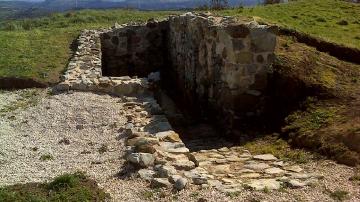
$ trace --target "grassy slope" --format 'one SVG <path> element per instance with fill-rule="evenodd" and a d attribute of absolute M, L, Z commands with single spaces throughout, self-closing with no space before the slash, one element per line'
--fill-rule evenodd
<path fill-rule="evenodd" d="M 346 45 L 351 47 L 360 48 L 360 4 L 350 3 L 343 0 L 300 0 L 298 1 L 293 1 L 287 4 L 278 4 L 263 6 L 247 9 L 237 9 L 222 11 L 220 13 L 225 15 L 236 16 L 240 15 L 253 16 L 257 16 L 268 22 L 278 24 L 285 27 L 291 28 L 316 36 L 320 37 L 328 41 Z M 338 25 L 342 21 L 346 21 L 349 25 Z"/>
<path fill-rule="evenodd" d="M 115 22 L 124 23 L 132 21 L 144 21 L 150 18 L 159 18 L 167 16 L 174 12 L 142 12 L 126 10 L 109 10 L 105 11 L 85 10 L 76 13 L 66 14 L 57 14 L 47 17 L 31 20 L 9 21 L 11 22 L 0 23 L 0 76 L 11 77 L 21 77 L 34 78 L 40 81 L 53 83 L 58 81 L 59 76 L 66 66 L 71 53 L 71 44 L 81 30 L 85 29 L 107 27 L 112 26 Z"/>
<path fill-rule="evenodd" d="M 353 166 L 360 163 L 360 118 L 360 65 L 353 64 L 339 60 L 325 53 L 319 52 L 316 49 L 297 42 L 292 37 L 279 37 L 278 43 L 276 48 L 277 60 L 274 65 L 274 72 L 281 76 L 276 79 L 281 81 L 275 88 L 282 92 L 276 95 L 284 95 L 278 100 L 281 100 L 281 109 L 285 106 L 287 102 L 291 102 L 291 97 L 303 97 L 297 100 L 303 100 L 297 110 L 290 113 L 285 120 L 286 124 L 283 125 L 282 132 L 289 135 L 290 141 L 293 145 L 319 152 L 342 163 Z"/>

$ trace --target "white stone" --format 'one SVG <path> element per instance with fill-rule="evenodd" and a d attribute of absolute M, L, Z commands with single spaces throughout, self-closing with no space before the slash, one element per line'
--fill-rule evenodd
<path fill-rule="evenodd" d="M 300 188 L 306 186 L 306 184 L 297 180 L 293 179 L 291 181 L 290 179 L 288 183 L 291 187 L 296 188 Z"/>
<path fill-rule="evenodd" d="M 265 169 L 265 173 L 275 175 L 281 174 L 285 172 L 285 171 L 279 168 L 276 168 L 275 167 L 271 168 Z"/>
<path fill-rule="evenodd" d="M 294 166 L 290 166 L 284 167 L 285 170 L 294 172 L 299 173 L 304 170 L 299 166 L 297 165 Z"/>
<path fill-rule="evenodd" d="M 257 155 L 253 157 L 253 158 L 257 160 L 270 161 L 277 160 L 277 158 L 271 154 L 264 154 L 262 155 Z"/>
<path fill-rule="evenodd" d="M 266 189 L 271 190 L 275 190 L 280 189 L 281 185 L 281 183 L 280 182 L 275 180 L 276 179 L 256 179 L 258 180 L 254 180 L 249 183 L 246 183 L 246 185 L 255 190 L 260 191 Z"/>
<path fill-rule="evenodd" d="M 153 180 L 152 178 L 151 185 L 149 185 L 153 188 L 167 188 L 171 187 L 171 184 L 167 178 L 154 178 Z"/>
<path fill-rule="evenodd" d="M 182 160 L 178 161 L 176 161 L 173 165 L 176 169 L 181 170 L 185 170 L 187 171 L 195 168 L 195 163 L 191 161 L 187 160 L 188 161 Z"/>
<path fill-rule="evenodd" d="M 154 178 L 155 172 L 153 170 L 147 169 L 140 169 L 138 172 L 139 177 L 145 180 L 150 181 Z"/>
<path fill-rule="evenodd" d="M 160 166 L 156 166 L 155 169 L 157 171 L 157 175 L 162 178 L 166 178 L 171 176 L 172 175 L 176 175 L 177 173 L 177 169 L 176 171 L 175 167 L 166 165 L 162 165 Z"/>
<path fill-rule="evenodd" d="M 270 167 L 268 164 L 264 163 L 252 163 L 244 165 L 244 168 L 258 171 L 266 169 Z"/>
<path fill-rule="evenodd" d="M 259 178 L 261 175 L 258 173 L 246 173 L 239 176 L 242 178 Z"/>

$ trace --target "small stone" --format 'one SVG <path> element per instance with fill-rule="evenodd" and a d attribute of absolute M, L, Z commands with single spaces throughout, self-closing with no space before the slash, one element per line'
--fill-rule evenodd
<path fill-rule="evenodd" d="M 219 187 L 223 184 L 218 180 L 208 180 L 208 184 L 212 187 Z"/>
<path fill-rule="evenodd" d="M 140 166 L 147 167 L 152 166 L 154 163 L 155 159 L 153 155 L 148 153 L 140 153 L 140 163 L 139 161 Z"/>
<path fill-rule="evenodd" d="M 188 182 L 189 181 L 185 178 L 179 177 L 181 178 L 177 179 L 174 185 L 175 188 L 180 191 L 181 190 L 185 188 Z"/>
<path fill-rule="evenodd" d="M 296 188 L 300 188 L 306 186 L 306 184 L 294 179 L 291 180 L 287 183 L 291 186 L 289 187 Z"/>
<path fill-rule="evenodd" d="M 140 154 L 138 153 L 130 153 L 132 154 L 128 154 L 126 158 L 127 158 L 127 162 L 128 161 L 135 164 L 139 164 L 140 160 Z"/>
<path fill-rule="evenodd" d="M 258 180 L 254 180 L 249 183 L 246 183 L 245 185 L 255 190 L 260 191 L 265 190 L 263 189 L 274 190 L 280 189 L 281 185 L 280 182 L 279 182 L 274 179 L 256 179 Z"/>
<path fill-rule="evenodd" d="M 248 160 L 248 158 L 244 158 L 234 157 L 227 157 L 226 160 L 230 162 L 238 162 Z"/>
<path fill-rule="evenodd" d="M 226 165 L 217 165 L 213 166 L 210 168 L 208 169 L 210 169 L 212 173 L 222 174 L 226 174 L 230 172 L 230 165 L 228 164 Z"/>
<path fill-rule="evenodd" d="M 230 151 L 229 148 L 225 147 L 218 149 L 219 152 L 229 152 Z"/>
<path fill-rule="evenodd" d="M 220 180 L 222 181 L 226 184 L 234 184 L 235 182 L 235 180 L 227 178 L 224 178 Z"/>
<path fill-rule="evenodd" d="M 241 173 L 253 173 L 256 171 L 249 169 L 242 169 L 238 171 Z"/>
<path fill-rule="evenodd" d="M 182 178 L 182 176 L 178 175 L 173 175 L 169 177 L 169 181 L 172 183 L 175 183 L 178 179 Z"/>
<path fill-rule="evenodd" d="M 148 112 L 144 111 L 141 111 L 140 114 L 141 117 L 147 117 L 148 116 Z"/>
<path fill-rule="evenodd" d="M 294 166 L 290 166 L 284 167 L 285 170 L 294 172 L 299 173 L 304 170 L 299 166 L 297 165 Z"/>
<path fill-rule="evenodd" d="M 155 169 L 157 172 L 157 176 L 161 177 L 162 178 L 167 178 L 173 175 L 176 175 L 177 173 L 177 169 L 176 171 L 175 167 L 166 165 L 162 165 L 160 166 L 156 166 Z"/>
<path fill-rule="evenodd" d="M 195 167 L 195 163 L 191 161 L 187 161 L 181 160 L 182 161 L 178 161 L 173 164 L 174 167 L 179 170 L 184 170 L 188 171 L 194 169 Z"/>
<path fill-rule="evenodd" d="M 155 136 L 159 138 L 161 141 L 172 142 L 182 142 L 179 136 L 176 132 L 172 131 L 166 131 L 164 132 L 160 132 L 155 134 Z"/>
<path fill-rule="evenodd" d="M 261 175 L 258 173 L 248 173 L 240 175 L 241 178 L 259 178 Z"/>
<path fill-rule="evenodd" d="M 151 145 L 157 145 L 159 144 L 159 140 L 157 138 L 145 137 L 134 137 L 136 138 L 129 139 L 126 141 L 126 145 L 129 146 L 136 146 L 148 144 Z"/>
<path fill-rule="evenodd" d="M 195 185 L 198 185 L 207 184 L 208 179 L 204 176 L 200 175 L 196 175 L 192 177 L 192 180 Z"/>
<path fill-rule="evenodd" d="M 283 161 L 278 161 L 280 162 L 273 162 L 272 165 L 282 167 L 285 165 Z"/>
<path fill-rule="evenodd" d="M 189 151 L 189 149 L 185 147 L 186 146 L 182 143 L 180 143 L 176 142 L 178 143 L 166 142 L 161 142 L 160 144 L 163 149 L 167 152 L 172 153 L 188 153 Z"/>
<path fill-rule="evenodd" d="M 150 181 L 154 178 L 155 172 L 153 170 L 145 169 L 140 169 L 138 172 L 138 174 L 140 178 L 145 180 Z"/>
<path fill-rule="evenodd" d="M 253 157 L 253 158 L 257 160 L 270 161 L 277 160 L 277 158 L 271 154 L 264 154 L 262 155 L 257 155 Z"/>
<path fill-rule="evenodd" d="M 258 171 L 266 169 L 270 167 L 268 164 L 262 163 L 254 163 L 256 162 L 244 165 L 244 168 Z"/>
<path fill-rule="evenodd" d="M 305 174 L 296 173 L 292 174 L 291 173 L 291 178 L 298 179 L 307 179 L 311 177 L 309 174 Z"/>
<path fill-rule="evenodd" d="M 156 150 L 152 145 L 146 144 L 144 145 L 139 145 L 135 147 L 135 149 L 137 152 L 146 153 L 154 154 L 156 151 Z"/>
<path fill-rule="evenodd" d="M 154 164 L 155 159 L 153 155 L 148 153 L 132 153 L 127 156 L 127 160 L 132 163 L 137 164 L 144 167 L 148 167 Z"/>
<path fill-rule="evenodd" d="M 151 180 L 151 182 L 150 186 L 153 188 L 167 188 L 171 187 L 171 184 L 167 178 L 155 178 Z"/>
<path fill-rule="evenodd" d="M 279 168 L 276 168 L 275 167 L 271 168 L 265 169 L 265 172 L 266 174 L 277 175 L 284 173 L 285 171 Z"/>
<path fill-rule="evenodd" d="M 214 163 L 220 164 L 224 164 L 228 162 L 226 159 L 218 159 L 214 161 L 216 162 Z"/>
<path fill-rule="evenodd" d="M 226 158 L 222 155 L 217 153 L 212 153 L 207 156 L 210 158 L 214 158 L 222 159 Z"/>

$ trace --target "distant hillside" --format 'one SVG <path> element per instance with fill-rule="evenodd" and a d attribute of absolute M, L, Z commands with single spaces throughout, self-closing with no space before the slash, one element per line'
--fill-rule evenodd
<path fill-rule="evenodd" d="M 124 8 L 133 8 L 141 10 L 170 10 L 191 8 L 195 8 L 201 6 L 207 5 L 209 2 L 209 0 L 43 0 L 25 0 L 15 1 L 7 0 L 9 1 L 0 0 L 0 19 L 6 17 L 16 18 L 27 17 L 35 17 L 43 15 L 49 13 L 70 10 L 89 9 Z M 229 0 L 229 6 L 250 6 L 260 4 L 265 0 Z"/>

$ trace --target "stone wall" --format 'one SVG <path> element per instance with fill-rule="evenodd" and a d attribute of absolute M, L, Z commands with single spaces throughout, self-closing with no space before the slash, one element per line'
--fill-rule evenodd
<path fill-rule="evenodd" d="M 188 13 L 180 16 L 172 16 L 167 20 L 159 22 L 150 19 L 146 24 L 126 25 L 118 25 L 108 30 L 85 30 L 78 39 L 79 47 L 69 64 L 68 69 L 64 76 L 64 82 L 58 85 L 58 89 L 94 90 L 118 95 L 148 92 L 147 77 L 152 72 L 160 71 L 163 87 L 170 93 L 177 103 L 183 103 L 197 115 L 201 117 L 210 117 L 231 131 L 245 117 L 260 115 L 264 92 L 267 86 L 268 74 L 272 72 L 270 65 L 274 58 L 274 50 L 276 42 L 276 35 L 271 27 L 258 24 L 249 18 L 241 20 L 228 17 L 216 17 L 204 14 L 197 14 Z"/>
<path fill-rule="evenodd" d="M 162 79 L 175 83 L 175 86 L 184 99 L 183 102 L 188 105 L 194 105 L 203 115 L 208 116 L 217 114 L 219 119 L 225 122 L 224 125 L 231 128 L 238 115 L 255 115 L 260 113 L 260 105 L 263 93 L 267 86 L 267 77 L 271 70 L 270 65 L 274 58 L 274 51 L 276 43 L 276 35 L 270 27 L 258 24 L 247 19 L 241 20 L 236 20 L 232 18 L 207 16 L 189 13 L 181 16 L 169 17 L 169 39 L 168 44 L 169 56 L 171 63 L 168 67 L 170 69 L 164 69 Z"/>
<path fill-rule="evenodd" d="M 149 20 L 147 24 L 143 25 L 133 25 L 122 27 L 118 27 L 101 35 L 102 48 L 103 58 L 102 62 L 103 68 L 103 75 L 108 76 L 132 76 L 147 77 L 152 72 L 158 71 L 165 63 L 163 55 L 164 56 L 166 49 L 164 46 L 166 37 L 167 21 L 157 22 L 153 20 Z"/>

